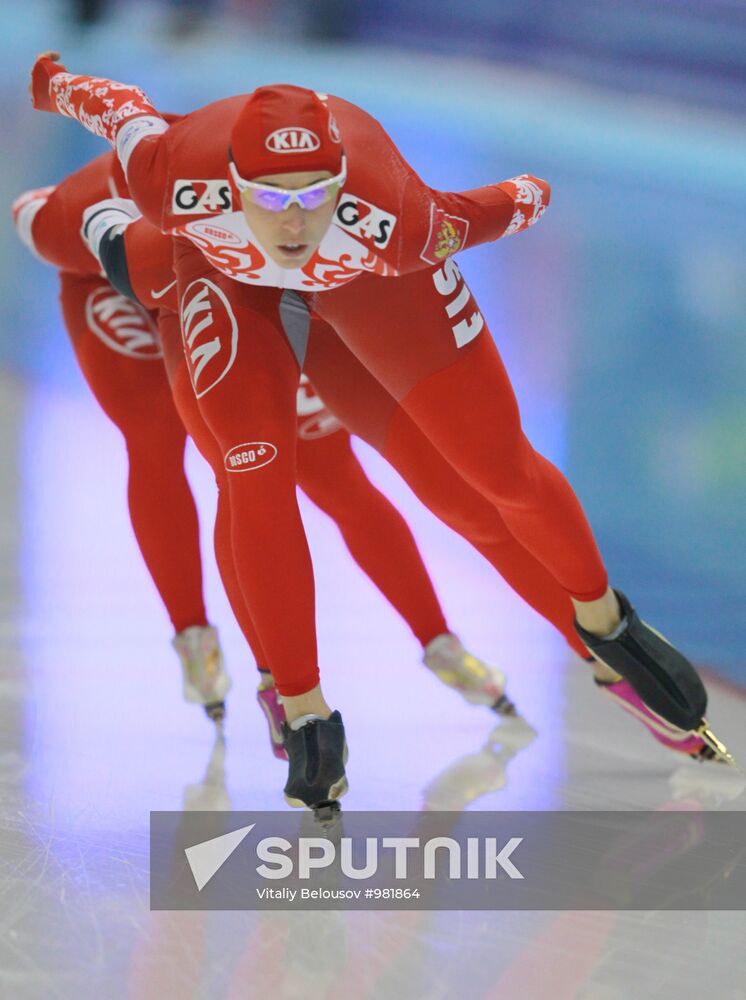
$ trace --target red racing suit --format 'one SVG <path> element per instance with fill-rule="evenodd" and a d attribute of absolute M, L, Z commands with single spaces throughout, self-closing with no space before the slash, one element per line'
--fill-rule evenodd
<path fill-rule="evenodd" d="M 516 399 L 480 311 L 451 256 L 458 250 L 523 230 L 540 218 L 548 201 L 548 185 L 530 175 L 461 193 L 436 192 L 420 180 L 376 121 L 354 105 L 335 97 L 326 98 L 340 128 L 349 174 L 331 228 L 308 264 L 296 270 L 278 269 L 268 260 L 245 223 L 228 178 L 228 138 L 246 97 L 215 102 L 169 127 L 140 90 L 103 79 L 73 76 L 47 60 L 40 60 L 33 71 L 35 105 L 73 117 L 115 145 L 137 207 L 156 226 L 177 236 L 174 260 L 188 364 L 201 413 L 219 445 L 230 483 L 233 551 L 241 587 L 269 644 L 280 692 L 294 695 L 310 689 L 318 680 L 314 636 L 312 570 L 295 498 L 295 397 L 313 315 L 320 316 L 397 402 L 441 456 L 497 510 L 511 535 L 540 562 L 568 595 L 584 601 L 598 598 L 608 589 L 605 570 L 583 511 L 562 474 L 534 450 L 522 432 Z"/>
<path fill-rule="evenodd" d="M 415 623 L 432 620 L 433 615 L 403 613 L 404 599 L 395 585 L 382 583 L 387 567 L 394 567 L 412 601 L 419 593 L 403 539 L 394 547 L 394 534 L 372 508 L 372 497 L 354 485 L 364 475 L 352 453 L 348 428 L 381 453 L 392 464 L 428 508 L 478 550 L 519 595 L 562 633 L 571 647 L 581 656 L 588 654 L 574 630 L 572 603 L 553 577 L 511 534 L 497 511 L 445 461 L 387 391 L 356 358 L 323 320 L 313 317 L 304 368 L 325 388 L 323 400 L 305 374 L 301 376 L 297 397 L 297 481 L 305 493 L 337 522 L 353 555 L 394 606 L 398 607 L 424 646 L 424 630 Z M 178 307 L 170 241 L 143 218 L 129 224 L 123 235 L 126 282 L 132 295 L 148 307 L 174 312 Z M 180 413 L 187 427 L 209 457 L 209 446 L 204 440 L 206 432 L 189 378 L 178 325 L 174 320 L 163 335 L 164 352 Z M 219 482 L 226 477 L 220 456 L 212 459 Z M 227 503 L 228 490 L 222 489 L 220 504 Z M 259 646 L 258 638 L 251 638 L 253 648 Z M 332 402 L 334 413 L 327 407 L 327 397 Z M 373 571 L 380 558 L 380 570 Z M 220 563 L 229 561 L 226 553 Z"/>
<path fill-rule="evenodd" d="M 297 483 L 306 495 L 336 523 L 353 558 L 403 619 L 423 646 L 449 628 L 409 526 L 393 505 L 370 483 L 353 451 L 349 434 L 327 409 L 306 377 L 302 375 L 297 393 Z M 213 469 L 218 487 L 218 508 L 215 529 L 215 551 L 221 577 L 235 615 L 260 667 L 272 670 L 272 664 L 243 595 L 235 568 L 231 539 L 230 491 L 223 460 L 213 435 L 201 415 L 186 363 L 178 317 L 178 304 L 174 278 L 172 239 L 162 235 L 143 218 L 128 226 L 124 234 L 124 291 L 157 315 L 164 357 L 178 413 L 192 438 Z M 99 219 L 116 200 L 92 205 L 93 218 Z"/>

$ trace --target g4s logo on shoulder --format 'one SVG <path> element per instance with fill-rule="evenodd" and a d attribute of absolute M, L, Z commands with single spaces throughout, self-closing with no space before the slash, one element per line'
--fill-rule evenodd
<path fill-rule="evenodd" d="M 173 189 L 172 205 L 171 209 L 173 214 L 200 214 L 229 212 L 232 207 L 232 201 L 230 185 L 227 181 L 218 179 L 194 180 L 181 179 L 175 181 Z"/>
<path fill-rule="evenodd" d="M 389 244 L 392 233 L 397 221 L 397 217 L 365 201 L 350 194 L 343 194 L 336 211 L 336 223 L 354 236 L 370 241 L 376 249 L 383 249 Z"/>

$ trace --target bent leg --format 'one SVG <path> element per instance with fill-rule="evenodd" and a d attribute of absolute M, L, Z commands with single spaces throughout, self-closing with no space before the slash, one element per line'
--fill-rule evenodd
<path fill-rule="evenodd" d="M 201 415 L 219 447 L 219 460 L 225 473 L 230 509 L 231 544 L 237 579 L 281 694 L 293 697 L 307 693 L 318 685 L 315 634 L 313 577 L 310 557 L 297 504 L 295 450 L 296 427 L 295 402 L 300 368 L 284 333 L 278 305 L 280 293 L 278 289 L 245 287 L 210 269 L 200 252 L 179 242 L 175 254 L 182 327 L 190 379 Z"/>
<path fill-rule="evenodd" d="M 518 409 L 510 381 L 484 321 L 455 263 L 449 259 L 442 267 L 391 280 L 365 276 L 342 288 L 313 297 L 314 309 L 331 324 L 356 356 L 395 398 L 450 465 L 497 509 L 510 532 L 546 569 L 570 597 L 584 602 L 600 598 L 608 589 L 606 573 L 588 522 L 572 489 L 559 471 L 532 447 L 522 431 Z"/>
<path fill-rule="evenodd" d="M 317 320 L 313 324 L 305 368 L 327 405 L 350 430 L 377 449 L 401 475 L 425 506 L 440 519 L 474 546 L 526 602 L 558 629 L 572 648 L 583 657 L 588 655 L 573 626 L 573 606 L 567 594 L 542 564 L 514 538 L 494 506 L 487 501 L 448 464 L 407 414 L 325 323 Z"/>

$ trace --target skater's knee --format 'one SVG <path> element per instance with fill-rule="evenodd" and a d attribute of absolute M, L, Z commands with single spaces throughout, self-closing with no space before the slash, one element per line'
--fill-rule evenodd
<path fill-rule="evenodd" d="M 492 498 L 501 505 L 512 506 L 532 506 L 536 501 L 541 482 L 540 459 L 525 435 L 521 434 L 519 438 L 501 447 L 492 458 L 490 483 Z"/>
<path fill-rule="evenodd" d="M 492 508 L 488 514 L 481 512 L 473 517 L 459 518 L 455 530 L 473 544 L 477 546 L 498 546 L 512 543 L 512 536 L 496 509 Z"/>
<path fill-rule="evenodd" d="M 282 461 L 267 448 L 260 454 L 261 448 L 246 447 L 239 451 L 229 451 L 224 458 L 225 479 L 221 484 L 223 493 L 227 493 L 232 511 L 243 511 L 243 516 L 268 518 L 270 524 L 281 512 L 289 507 L 297 507 L 295 471 L 292 463 Z"/>

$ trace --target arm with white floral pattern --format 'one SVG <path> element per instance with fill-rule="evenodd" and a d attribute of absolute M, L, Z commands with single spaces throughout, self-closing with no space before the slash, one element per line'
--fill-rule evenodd
<path fill-rule="evenodd" d="M 88 130 L 110 142 L 114 147 L 125 174 L 133 198 L 144 215 L 160 226 L 164 191 L 167 180 L 167 159 L 164 144 L 161 140 L 169 126 L 140 88 L 104 78 L 76 75 L 70 73 L 56 61 L 58 54 L 50 52 L 38 57 L 32 71 L 30 90 L 34 107 L 76 119 Z"/>

